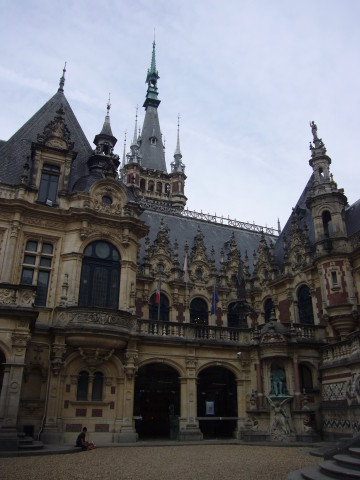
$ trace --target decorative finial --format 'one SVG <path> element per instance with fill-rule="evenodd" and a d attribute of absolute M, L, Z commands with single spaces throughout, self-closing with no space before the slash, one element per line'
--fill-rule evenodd
<path fill-rule="evenodd" d="M 109 91 L 109 96 L 107 104 L 107 114 L 109 117 L 109 113 L 111 106 L 110 99 L 110 95 L 111 95 Z"/>
<path fill-rule="evenodd" d="M 138 113 L 138 104 L 136 107 L 136 111 L 135 126 L 134 130 L 133 145 L 136 144 L 137 144 L 137 133 L 138 127 L 137 129 Z"/>
<path fill-rule="evenodd" d="M 155 46 L 155 26 L 154 29 L 154 38 L 153 43 Z"/>
<path fill-rule="evenodd" d="M 66 66 L 67 62 L 65 62 L 65 65 L 64 65 L 62 77 L 60 79 L 58 92 L 64 93 L 65 76 L 66 70 Z"/>
<path fill-rule="evenodd" d="M 177 131 L 177 142 L 176 149 L 174 155 L 174 157 L 178 156 L 181 159 L 182 156 L 180 148 L 180 139 L 179 135 L 180 123 L 180 114 L 178 113 Z"/>

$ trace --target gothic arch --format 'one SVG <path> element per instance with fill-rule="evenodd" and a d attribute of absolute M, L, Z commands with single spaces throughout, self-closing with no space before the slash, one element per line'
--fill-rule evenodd
<path fill-rule="evenodd" d="M 209 306 L 207 300 L 206 300 L 200 296 L 194 296 L 190 302 L 190 323 L 194 324 L 203 325 L 208 325 L 209 313 Z"/>

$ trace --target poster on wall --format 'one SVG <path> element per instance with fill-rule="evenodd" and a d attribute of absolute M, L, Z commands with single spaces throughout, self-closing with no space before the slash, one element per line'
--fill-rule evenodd
<path fill-rule="evenodd" d="M 215 411 L 214 410 L 214 401 L 206 401 L 206 415 L 214 415 Z"/>

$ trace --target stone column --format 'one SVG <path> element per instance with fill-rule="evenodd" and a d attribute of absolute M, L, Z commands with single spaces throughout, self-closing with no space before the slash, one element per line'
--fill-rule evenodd
<path fill-rule="evenodd" d="M 194 440 L 202 440 L 203 436 L 199 428 L 199 423 L 197 419 L 197 385 L 195 373 L 196 365 L 196 360 L 189 357 L 186 361 L 187 376 L 180 378 L 181 390 L 181 413 L 179 434 L 178 439 L 183 441 Z"/>
<path fill-rule="evenodd" d="M 301 390 L 299 372 L 297 355 L 294 355 L 293 361 L 294 377 L 294 384 L 295 390 L 294 394 L 295 394 L 296 407 L 297 409 L 301 409 Z"/>
<path fill-rule="evenodd" d="M 0 450 L 16 450 L 18 446 L 17 430 L 16 430 L 20 400 L 20 396 L 22 383 L 26 349 L 31 337 L 26 328 L 22 331 L 14 331 L 12 334 L 12 354 L 5 370 L 3 389 L 4 393 L 2 393 L 1 398 L 2 421 L 0 431 Z"/>
<path fill-rule="evenodd" d="M 12 283 L 13 264 L 15 257 L 15 250 L 20 229 L 20 215 L 17 213 L 15 216 L 11 226 L 11 229 L 9 233 L 9 238 L 7 247 L 5 253 L 4 257 L 4 261 L 2 273 L 2 282 Z"/>
<path fill-rule="evenodd" d="M 58 419 L 58 409 L 61 396 L 60 394 L 61 378 L 60 373 L 63 363 L 63 357 L 66 350 L 65 339 L 62 337 L 56 337 L 53 345 L 52 346 L 52 358 L 49 372 L 48 387 L 46 410 L 44 430 L 41 435 L 41 439 L 44 443 L 57 444 L 61 442 L 61 434 L 59 430 Z"/>
<path fill-rule="evenodd" d="M 257 362 L 255 365 L 256 370 L 257 386 L 257 406 L 259 409 L 263 408 L 264 402 L 264 397 L 262 381 L 261 368 L 261 362 L 259 358 Z"/>
<path fill-rule="evenodd" d="M 137 349 L 133 347 L 134 348 L 128 348 L 125 354 L 126 363 L 124 367 L 125 375 L 123 393 L 123 416 L 121 430 L 119 434 L 114 436 L 114 440 L 121 443 L 137 441 L 138 435 L 135 429 L 135 422 L 133 417 L 134 407 L 134 398 L 135 376 L 137 370 L 136 361 L 137 363 L 138 354 Z"/>

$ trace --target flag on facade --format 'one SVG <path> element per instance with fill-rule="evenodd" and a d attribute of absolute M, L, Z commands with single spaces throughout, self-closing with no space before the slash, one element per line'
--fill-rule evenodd
<path fill-rule="evenodd" d="M 159 305 L 160 301 L 161 282 L 161 279 L 159 278 L 158 284 L 156 292 L 155 303 L 157 305 Z"/>
<path fill-rule="evenodd" d="M 215 314 L 216 308 L 216 304 L 217 304 L 219 300 L 217 291 L 216 287 L 216 283 L 214 283 L 213 293 L 212 297 L 211 314 L 211 315 Z"/>
<path fill-rule="evenodd" d="M 188 267 L 187 253 L 185 254 L 184 263 L 183 271 L 184 273 L 184 282 L 187 284 L 189 280 Z"/>

